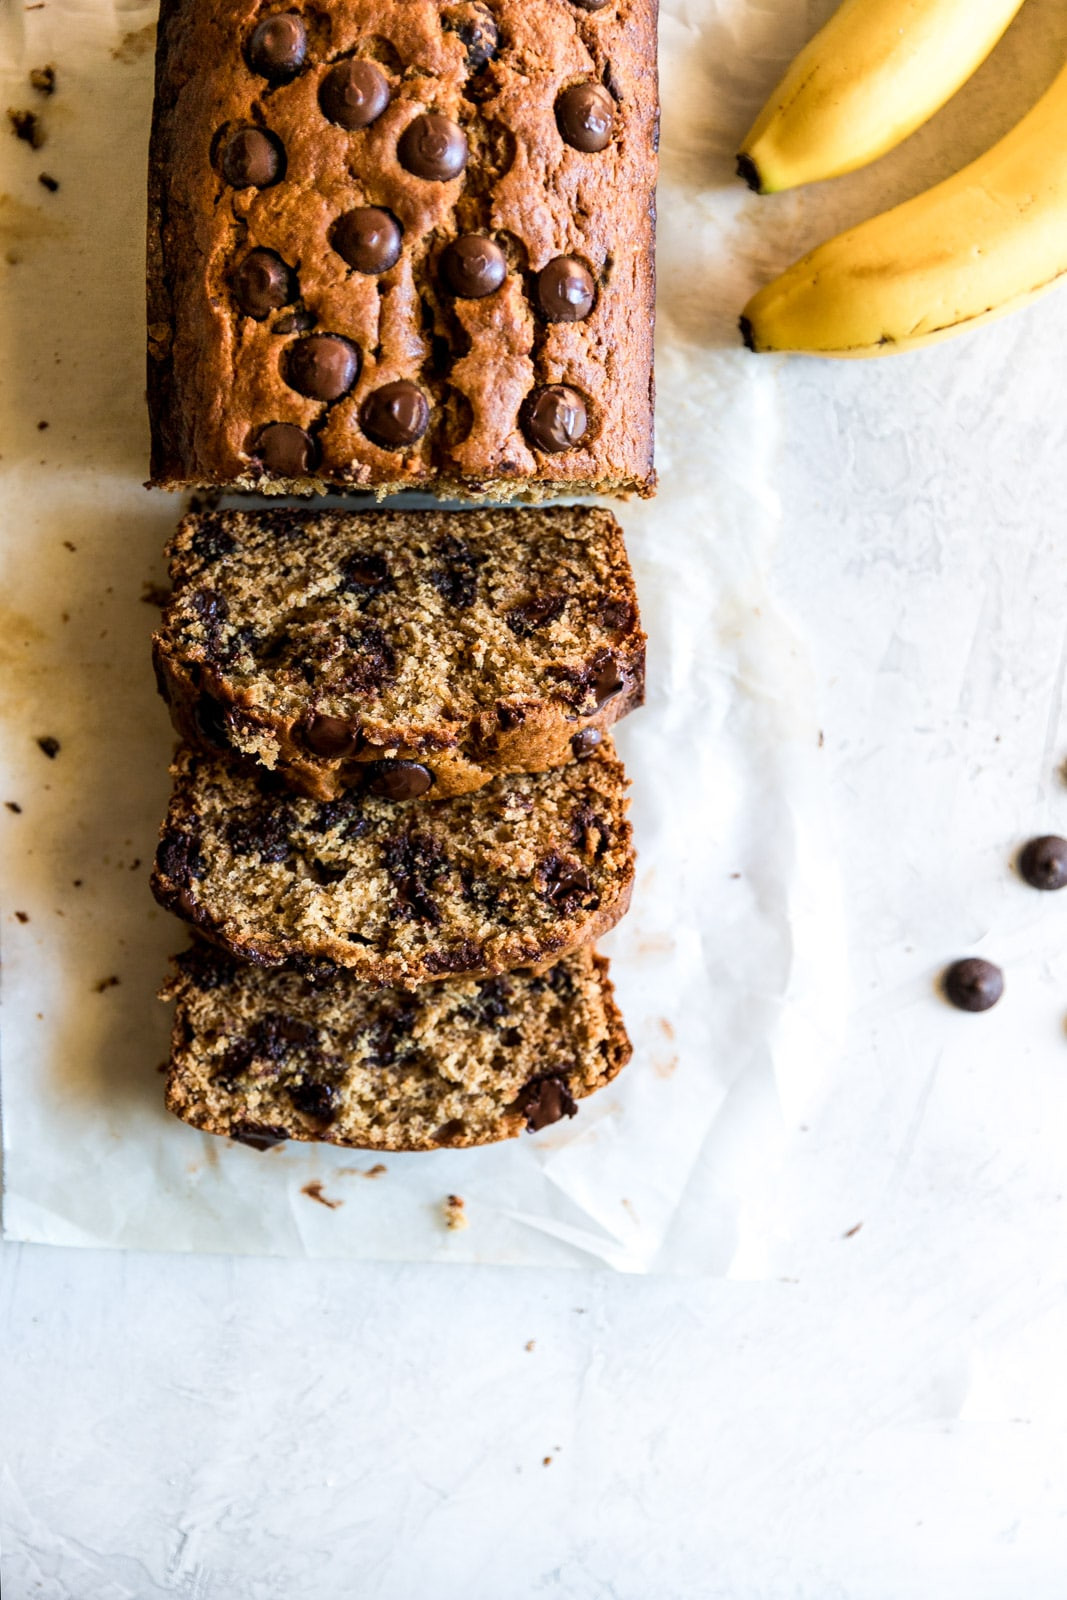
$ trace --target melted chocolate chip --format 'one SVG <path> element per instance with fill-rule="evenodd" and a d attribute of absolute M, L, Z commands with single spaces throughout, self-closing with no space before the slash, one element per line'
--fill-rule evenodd
<path fill-rule="evenodd" d="M 565 914 L 570 914 L 582 907 L 593 909 L 600 901 L 593 891 L 592 881 L 583 867 L 575 861 L 565 859 L 553 852 L 540 863 L 537 874 L 540 892 L 556 909 Z"/>
<path fill-rule="evenodd" d="M 307 52 L 307 32 L 302 18 L 294 13 L 279 13 L 263 19 L 254 30 L 249 41 L 248 50 L 249 63 L 254 71 L 274 82 L 286 81 L 297 75 L 304 65 Z"/>
<path fill-rule="evenodd" d="M 446 535 L 437 543 L 436 552 L 443 565 L 430 570 L 429 577 L 435 589 L 446 601 L 457 609 L 468 609 L 477 598 L 477 575 L 484 558 L 479 556 L 463 541 L 451 535 Z"/>
<path fill-rule="evenodd" d="M 448 7 L 442 12 L 442 24 L 445 29 L 456 33 L 466 49 L 466 62 L 469 72 L 481 72 L 497 51 L 499 40 L 497 24 L 489 10 L 483 5 L 468 1 Z"/>
<path fill-rule="evenodd" d="M 224 828 L 226 841 L 235 856 L 257 855 L 264 864 L 277 864 L 287 859 L 292 853 L 290 837 L 296 826 L 294 816 L 288 808 L 263 806 L 250 808 L 232 817 Z"/>
<path fill-rule="evenodd" d="M 587 728 L 575 734 L 571 740 L 571 747 L 574 758 L 580 760 L 590 755 L 602 742 L 602 732 L 595 728 Z"/>
<path fill-rule="evenodd" d="M 398 155 L 401 165 L 414 175 L 428 181 L 447 182 L 457 177 L 465 168 L 468 156 L 467 136 L 458 124 L 439 113 L 427 112 L 419 115 L 405 128 L 398 145 Z"/>
<path fill-rule="evenodd" d="M 392 580 L 384 557 L 373 553 L 353 555 L 345 558 L 340 565 L 341 580 L 339 587 L 341 592 L 369 595 L 384 592 L 392 587 Z"/>
<path fill-rule="evenodd" d="M 548 453 L 558 453 L 572 449 L 582 441 L 588 429 L 588 415 L 584 401 L 577 391 L 563 385 L 551 385 L 533 391 L 524 406 L 523 417 L 524 430 L 529 441 L 535 448 Z"/>
<path fill-rule="evenodd" d="M 416 1003 L 410 998 L 400 999 L 395 1009 L 384 1009 L 378 1014 L 362 1036 L 366 1043 L 365 1061 L 367 1065 L 386 1067 L 395 1064 L 399 1049 L 402 1054 L 402 1041 L 408 1037 L 416 1019 L 417 1009 Z"/>
<path fill-rule="evenodd" d="M 396 912 L 405 919 L 423 921 L 433 926 L 439 925 L 442 916 L 431 894 L 433 884 L 447 871 L 448 861 L 440 845 L 432 835 L 408 832 L 384 841 L 381 848 L 382 861 L 393 882 L 396 892 Z"/>
<path fill-rule="evenodd" d="M 282 335 L 307 331 L 314 327 L 316 319 L 313 313 L 305 309 L 298 309 L 279 318 L 273 323 L 271 330 L 273 334 Z"/>
<path fill-rule="evenodd" d="M 334 225 L 330 235 L 331 245 L 347 264 L 363 274 L 378 275 L 392 268 L 400 258 L 403 238 L 401 226 L 389 211 L 375 207 L 361 207 L 342 216 Z"/>
<path fill-rule="evenodd" d="M 205 944 L 198 943 L 175 958 L 179 970 L 204 992 L 212 992 L 229 984 L 236 974 L 237 966 L 231 957 Z"/>
<path fill-rule="evenodd" d="M 307 832 L 323 834 L 336 832 L 340 841 L 348 841 L 360 837 L 368 827 L 358 796 L 347 792 L 334 800 L 320 804 L 314 821 L 307 824 Z"/>
<path fill-rule="evenodd" d="M 337 1087 L 328 1083 L 312 1079 L 306 1079 L 288 1089 L 289 1097 L 294 1109 L 320 1123 L 328 1123 L 334 1120 L 340 1107 L 340 1093 Z"/>
<path fill-rule="evenodd" d="M 429 952 L 423 959 L 424 970 L 431 975 L 470 973 L 484 965 L 484 953 L 480 945 L 473 939 L 465 939 L 445 949 Z"/>
<path fill-rule="evenodd" d="M 537 281 L 537 298 L 541 311 L 549 322 L 575 322 L 585 319 L 593 308 L 596 298 L 596 285 L 591 273 L 582 262 L 572 257 L 560 256 L 549 262 L 539 275 Z"/>
<path fill-rule="evenodd" d="M 634 607 L 630 602 L 623 600 L 605 600 L 600 603 L 597 613 L 602 626 L 612 632 L 623 632 L 632 628 L 636 620 Z"/>
<path fill-rule="evenodd" d="M 312 753 L 326 759 L 341 759 L 353 756 L 360 748 L 362 738 L 359 726 L 339 717 L 321 714 L 312 714 L 305 722 L 301 731 L 302 741 Z"/>
<path fill-rule="evenodd" d="M 221 165 L 224 178 L 234 188 L 265 188 L 274 185 L 284 176 L 286 164 L 284 147 L 276 136 L 254 127 L 244 127 L 231 134 L 223 148 Z"/>
<path fill-rule="evenodd" d="M 420 389 L 410 382 L 399 380 L 385 385 L 369 394 L 363 402 L 360 412 L 360 423 L 364 433 L 382 449 L 397 450 L 416 443 L 425 433 L 429 423 L 430 411 L 426 398 Z"/>
<path fill-rule="evenodd" d="M 435 1144 L 447 1146 L 456 1144 L 466 1133 L 466 1125 L 463 1119 L 449 1119 L 433 1133 L 433 1140 Z"/>
<path fill-rule="evenodd" d="M 496 291 L 504 283 L 507 273 L 507 261 L 503 251 L 491 238 L 473 234 L 459 237 L 448 246 L 441 258 L 441 274 L 451 292 L 460 298 L 482 298 Z"/>
<path fill-rule="evenodd" d="M 295 276 L 282 258 L 270 250 L 257 248 L 251 251 L 238 266 L 232 278 L 232 289 L 238 305 L 244 313 L 258 320 L 263 320 L 272 311 L 288 305 L 299 296 L 299 290 Z"/>
<path fill-rule="evenodd" d="M 285 379 L 297 392 L 307 397 L 327 402 L 337 401 L 351 389 L 359 377 L 362 360 L 359 348 L 340 336 L 331 334 L 313 334 L 296 342 L 288 349 L 285 364 Z"/>
<path fill-rule="evenodd" d="M 192 551 L 204 564 L 213 564 L 234 552 L 236 548 L 236 541 L 225 526 L 222 515 L 207 514 L 202 516 L 190 542 Z"/>
<path fill-rule="evenodd" d="M 169 830 L 163 834 L 157 849 L 156 870 L 160 875 L 167 878 L 178 888 L 188 887 L 193 880 L 201 877 L 206 869 L 206 863 L 199 846 L 199 841 L 192 834 L 175 830 Z"/>
<path fill-rule="evenodd" d="M 410 760 L 384 759 L 368 763 L 365 783 L 366 791 L 371 795 L 393 801 L 404 801 L 416 798 L 424 794 L 432 787 L 434 780 L 432 772 L 426 766 Z"/>
<path fill-rule="evenodd" d="M 1067 840 L 1058 836 L 1049 835 L 1036 838 L 1029 842 L 1022 851 L 1019 862 L 1019 869 L 1026 882 L 1035 888 L 1045 891 L 1055 891 L 1067 886 Z"/>
<path fill-rule="evenodd" d="M 325 74 L 319 87 L 319 103 L 324 115 L 331 121 L 350 131 L 367 127 L 379 118 L 390 102 L 391 92 L 388 82 L 380 68 L 371 60 L 355 57 L 338 63 Z"/>
<path fill-rule="evenodd" d="M 260 1123 L 245 1119 L 231 1123 L 228 1136 L 235 1141 L 262 1151 L 287 1141 L 289 1137 L 288 1130 L 280 1126 Z"/>
<path fill-rule="evenodd" d="M 1004 985 L 1003 975 L 1000 969 L 991 963 L 979 958 L 967 958 L 951 965 L 943 975 L 943 987 L 946 998 L 958 1009 L 973 1013 L 984 1012 L 996 1004 L 1002 996 Z"/>
<path fill-rule="evenodd" d="M 586 82 L 573 85 L 560 95 L 556 103 L 556 117 L 561 136 L 567 144 L 584 153 L 596 153 L 606 148 L 611 141 L 615 107 L 611 96 L 601 84 Z"/>
<path fill-rule="evenodd" d="M 203 742 L 217 749 L 231 749 L 230 727 L 226 708 L 214 697 L 203 692 L 196 701 L 193 711 L 193 720 L 197 733 Z"/>
<path fill-rule="evenodd" d="M 564 1078 L 556 1075 L 533 1080 L 526 1085 L 513 1103 L 513 1109 L 520 1111 L 526 1116 L 526 1131 L 533 1133 L 566 1117 L 573 1117 L 577 1112 L 577 1104 Z"/>
<path fill-rule="evenodd" d="M 520 638 L 526 637 L 538 629 L 557 621 L 564 611 L 567 602 L 565 595 L 552 594 L 531 597 L 506 613 L 507 626 Z"/>
<path fill-rule="evenodd" d="M 304 430 L 294 424 L 275 422 L 267 425 L 259 432 L 254 445 L 254 455 L 261 463 L 264 470 L 272 475 L 285 478 L 299 478 L 313 470 L 318 462 L 318 450 L 314 439 Z"/>
<path fill-rule="evenodd" d="M 328 886 L 343 881 L 347 876 L 350 869 L 345 863 L 334 864 L 328 863 L 316 858 L 308 858 L 307 866 L 316 883 L 322 887 Z"/>
<path fill-rule="evenodd" d="M 624 691 L 626 684 L 625 679 L 613 657 L 609 653 L 599 663 L 592 679 L 592 685 L 597 709 Z"/>

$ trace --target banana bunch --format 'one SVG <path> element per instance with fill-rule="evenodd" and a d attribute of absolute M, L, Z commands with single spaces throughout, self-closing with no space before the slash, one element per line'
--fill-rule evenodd
<path fill-rule="evenodd" d="M 990 151 L 938 186 L 818 247 L 752 298 L 741 317 L 742 333 L 750 349 L 806 352 L 843 358 L 877 355 L 931 344 L 1028 303 L 1067 272 L 1067 67 L 1031 112 Z M 931 116 L 979 66 L 1018 11 L 1023 0 L 847 0 L 799 57 L 744 141 L 738 169 L 762 193 L 854 170 L 885 152 Z"/>

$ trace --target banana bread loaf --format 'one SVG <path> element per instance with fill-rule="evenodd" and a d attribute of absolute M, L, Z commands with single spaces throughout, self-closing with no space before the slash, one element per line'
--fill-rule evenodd
<path fill-rule="evenodd" d="M 609 738 L 585 760 L 541 774 L 504 774 L 479 790 L 447 800 L 395 800 L 352 792 L 326 803 L 288 794 L 275 776 L 184 748 L 174 764 L 175 787 L 156 858 L 153 889 L 160 902 L 239 957 L 266 965 L 334 963 L 371 982 L 407 987 L 448 975 L 490 976 L 520 966 L 545 965 L 610 928 L 626 911 L 635 872 L 624 775 Z"/>
<path fill-rule="evenodd" d="M 609 726 L 643 700 L 645 643 L 621 531 L 609 511 L 578 508 L 450 512 L 224 511 L 187 517 L 169 547 L 174 592 L 154 641 L 158 680 L 180 734 L 203 747 L 232 750 L 279 771 L 294 789 L 328 800 L 353 786 L 388 795 L 445 797 L 480 787 L 499 771 L 542 770 L 590 753 Z"/>
<path fill-rule="evenodd" d="M 655 0 L 336 0 L 324 6 L 240 0 L 162 0 L 150 166 L 148 256 L 149 391 L 153 484 L 307 493 L 329 485 L 390 490 L 419 485 L 469 498 L 541 498 L 558 492 L 651 493 L 654 194 L 657 134 Z"/>
<path fill-rule="evenodd" d="M 196 1127 L 261 1147 L 287 1139 L 396 1151 L 479 1145 L 534 1131 L 576 1113 L 578 1101 L 611 1080 L 628 1061 L 630 1048 L 603 959 L 585 948 L 565 957 L 540 977 L 526 971 L 482 980 L 448 980 L 409 992 L 373 987 L 344 972 L 313 980 L 292 970 L 253 968 L 199 943 L 178 959 L 162 998 L 177 1000 L 165 1103 L 175 1115 Z"/>

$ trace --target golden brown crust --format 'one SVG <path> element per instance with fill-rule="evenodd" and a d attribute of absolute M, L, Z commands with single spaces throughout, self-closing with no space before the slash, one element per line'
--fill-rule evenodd
<path fill-rule="evenodd" d="M 453 980 L 408 994 L 369 987 L 345 973 L 317 985 L 293 971 L 257 971 L 196 946 L 177 961 L 162 998 L 176 1000 L 165 1104 L 174 1115 L 203 1131 L 259 1145 L 290 1139 L 385 1151 L 467 1148 L 518 1136 L 573 1114 L 578 1102 L 613 1080 L 632 1053 L 604 958 L 585 948 L 563 959 L 542 977 L 525 972 L 487 981 Z"/>
<path fill-rule="evenodd" d="M 645 638 L 621 530 L 609 510 L 570 506 L 534 512 L 490 507 L 477 512 L 225 511 L 187 517 L 168 548 L 173 591 L 154 642 L 157 677 L 179 735 L 202 748 L 230 751 L 276 770 L 295 791 L 326 800 L 415 762 L 434 799 L 469 792 L 504 771 L 544 771 L 590 752 L 614 723 L 644 701 Z"/>
<path fill-rule="evenodd" d="M 557 492 L 651 493 L 654 179 L 656 131 L 655 0 L 612 0 L 595 12 L 566 0 L 458 0 L 335 0 L 328 12 L 307 10 L 308 64 L 290 82 L 272 83 L 249 68 L 244 51 L 258 19 L 279 9 L 253 0 L 164 0 L 160 22 L 150 172 L 148 324 L 153 483 L 168 487 L 217 486 L 309 493 L 333 485 L 391 490 L 419 485 L 475 498 L 539 497 Z M 285 359 L 300 335 L 294 317 L 356 344 L 363 368 L 352 390 L 332 403 L 305 397 L 285 380 Z M 328 64 L 351 54 L 374 60 L 390 84 L 391 102 L 371 126 L 348 132 L 323 116 L 317 93 Z M 378 276 L 350 269 L 330 244 L 336 219 L 361 205 L 388 209 L 403 227 L 403 250 L 396 264 Z M 470 156 L 461 176 L 441 182 L 416 177 L 399 162 L 398 140 L 414 118 L 429 108 L 464 128 Z M 396 380 L 415 382 L 431 403 L 431 423 L 421 439 L 404 449 L 380 449 L 360 426 L 360 407 L 371 391 Z M 522 412 L 534 389 L 562 383 L 584 398 L 590 425 L 580 444 L 555 454 L 533 446 Z M 253 246 L 273 250 L 297 275 L 300 298 L 257 321 L 236 307 L 233 270 Z M 466 233 L 489 235 L 509 262 L 503 285 L 481 298 L 458 298 L 444 287 L 440 260 L 451 239 Z M 284 146 L 285 175 L 270 187 L 232 188 L 221 174 L 221 150 L 228 133 L 248 125 L 268 129 Z M 612 141 L 601 151 L 581 151 L 562 139 L 554 111 L 559 93 L 576 83 L 605 85 L 614 101 Z M 538 309 L 537 274 L 561 255 L 578 259 L 596 279 L 596 303 L 583 321 L 549 322 Z M 259 429 L 280 420 L 311 432 L 319 459 L 305 469 L 269 476 L 254 452 Z M 490 13 L 499 41 L 493 58 L 479 68 L 470 30 Z"/>

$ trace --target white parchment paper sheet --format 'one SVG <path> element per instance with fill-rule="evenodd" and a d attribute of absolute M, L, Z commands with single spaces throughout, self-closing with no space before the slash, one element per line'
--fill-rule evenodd
<path fill-rule="evenodd" d="M 468 1153 L 385 1157 L 386 1173 L 368 1180 L 374 1157 L 316 1147 L 257 1153 L 189 1131 L 163 1113 L 157 1065 L 166 1057 L 168 1016 L 152 995 L 184 931 L 152 904 L 146 880 L 165 800 L 170 731 L 151 678 L 144 582 L 163 578 L 159 551 L 181 505 L 140 487 L 146 468 L 142 332 L 144 174 L 151 86 L 153 11 L 91 0 L 48 0 L 43 10 L 4 12 L 4 102 L 40 111 L 47 138 L 42 149 L 0 140 L 5 192 L 0 202 L 2 579 L 0 625 L 1 802 L 0 821 L 4 957 L 2 1026 L 6 1234 L 61 1244 L 536 1263 L 598 1262 L 629 1272 L 667 1267 L 724 1272 L 736 1259 L 740 1197 L 776 1153 L 784 1106 L 794 1115 L 831 1050 L 843 991 L 834 881 L 822 860 L 816 729 L 805 657 L 767 594 L 766 574 L 779 518 L 768 484 L 776 437 L 773 369 L 725 346 L 753 278 L 751 200 L 730 174 L 748 89 L 729 78 L 738 51 L 722 47 L 747 11 L 741 0 L 667 5 L 662 30 L 664 132 L 659 271 L 659 498 L 623 509 L 650 641 L 648 706 L 619 731 L 631 775 L 640 871 L 632 915 L 606 942 L 636 1052 L 630 1069 L 571 1123 L 511 1145 Z M 29 68 L 54 61 L 58 92 L 45 102 L 27 87 Z M 440 1205 L 450 1191 L 464 1196 L 471 1227 L 448 1234 Z M 36 745 L 42 735 L 61 742 L 53 760 Z M 54 195 L 37 183 L 40 170 L 60 180 Z M 303 1192 L 316 1179 L 333 1209 Z"/>

